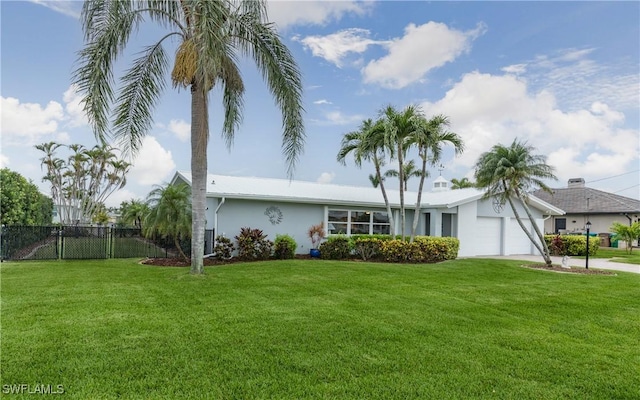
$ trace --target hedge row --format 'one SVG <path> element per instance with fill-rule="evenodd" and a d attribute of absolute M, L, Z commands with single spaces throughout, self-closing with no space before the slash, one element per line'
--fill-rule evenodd
<path fill-rule="evenodd" d="M 459 239 L 450 237 L 441 237 L 419 236 L 412 242 L 382 235 L 356 235 L 349 237 L 345 235 L 333 235 L 325 242 L 320 245 L 321 257 L 325 259 L 345 259 L 355 257 L 365 260 L 375 260 L 404 263 L 432 263 L 455 259 L 459 249 Z"/>
<path fill-rule="evenodd" d="M 545 240 L 551 254 L 557 256 L 586 256 L 586 236 L 576 235 L 545 235 Z M 589 242 L 589 255 L 592 256 L 597 254 L 600 242 L 598 237 L 590 237 Z"/>

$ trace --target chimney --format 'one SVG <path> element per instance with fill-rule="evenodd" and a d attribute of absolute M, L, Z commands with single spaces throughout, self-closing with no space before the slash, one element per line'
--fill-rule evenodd
<path fill-rule="evenodd" d="M 568 180 L 568 188 L 581 188 L 585 187 L 585 182 L 583 178 L 572 178 Z"/>

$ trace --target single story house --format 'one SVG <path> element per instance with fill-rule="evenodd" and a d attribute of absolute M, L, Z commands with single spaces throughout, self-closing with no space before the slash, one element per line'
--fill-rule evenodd
<path fill-rule="evenodd" d="M 329 234 L 373 234 L 390 232 L 390 222 L 380 188 L 349 186 L 281 179 L 227 176 L 209 174 L 207 180 L 207 201 L 206 228 L 214 231 L 216 235 L 232 238 L 244 227 L 262 229 L 272 241 L 279 234 L 289 234 L 298 243 L 297 254 L 309 253 L 311 246 L 307 233 L 310 226 L 322 223 Z M 460 241 L 459 256 L 535 254 L 535 249 L 516 221 L 510 207 L 490 199 L 483 199 L 483 191 L 473 188 L 450 190 L 448 180 L 438 176 L 431 191 L 423 191 L 417 235 L 446 236 L 457 237 Z M 542 229 L 546 218 L 563 215 L 563 211 L 531 195 L 529 204 L 537 225 Z M 405 234 L 410 234 L 417 198 L 417 192 L 405 192 L 406 218 Z M 387 194 L 391 205 L 396 232 L 400 231 L 399 190 L 388 190 Z M 183 182 L 190 185 L 191 173 L 178 171 L 171 183 Z M 532 221 L 525 220 L 526 225 L 530 230 Z M 520 215 L 526 215 L 524 209 L 519 209 Z"/>
<path fill-rule="evenodd" d="M 565 211 L 566 215 L 554 215 L 545 222 L 545 232 L 552 233 L 583 233 L 586 229 L 586 221 L 592 222 L 590 232 L 597 233 L 609 233 L 612 222 L 618 222 L 626 225 L 639 220 L 640 216 L 640 201 L 630 198 L 587 187 L 583 178 L 573 178 L 568 180 L 568 187 L 564 188 L 552 189 L 552 194 L 541 190 L 534 192 L 536 197 Z"/>

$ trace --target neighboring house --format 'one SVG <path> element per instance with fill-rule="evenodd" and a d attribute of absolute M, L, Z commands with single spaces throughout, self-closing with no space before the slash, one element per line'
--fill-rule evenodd
<path fill-rule="evenodd" d="M 91 223 L 90 219 L 84 218 L 78 218 L 81 212 L 78 207 L 68 206 L 57 204 L 55 204 L 53 208 L 52 215 L 52 223 L 57 224 L 61 223 L 65 216 L 72 221 L 72 225 L 87 225 Z"/>
<path fill-rule="evenodd" d="M 638 221 L 640 214 L 640 201 L 630 198 L 590 188 L 586 187 L 584 179 L 580 178 L 573 178 L 568 180 L 568 188 L 552 189 L 552 194 L 540 190 L 533 192 L 535 196 L 565 211 L 566 215 L 552 217 L 545 222 L 545 231 L 549 233 L 565 233 L 584 232 L 586 221 L 592 222 L 590 232 L 597 233 L 608 233 L 613 222 L 628 224 Z"/>
<path fill-rule="evenodd" d="M 239 232 L 241 227 L 260 228 L 267 234 L 269 239 L 274 240 L 277 234 L 289 234 L 298 243 L 297 254 L 308 253 L 311 246 L 307 233 L 310 226 L 321 223 L 326 227 L 329 235 L 341 233 L 349 234 L 362 233 L 369 234 L 390 232 L 389 219 L 380 189 L 369 187 L 356 187 L 281 179 L 224 176 L 208 174 L 206 229 L 213 229 L 217 234 L 233 239 Z M 457 237 L 460 241 L 459 256 L 526 254 L 535 254 L 535 249 L 513 217 L 510 207 L 496 203 L 491 199 L 482 199 L 484 193 L 474 188 L 450 190 L 447 181 L 440 177 L 433 183 L 439 188 L 423 193 L 417 234 L 422 235 Z M 563 211 L 533 196 L 530 200 L 530 207 L 535 218 L 535 222 L 542 230 L 544 217 L 563 215 Z M 408 191 L 405 195 L 406 213 L 406 234 L 410 233 L 412 225 L 417 193 Z M 397 233 L 400 227 L 399 214 L 399 191 L 388 190 Z M 190 184 L 192 175 L 188 172 L 177 172 L 171 183 L 182 182 Z M 531 229 L 531 223 L 526 219 L 525 224 Z M 520 215 L 527 216 L 521 208 Z"/>

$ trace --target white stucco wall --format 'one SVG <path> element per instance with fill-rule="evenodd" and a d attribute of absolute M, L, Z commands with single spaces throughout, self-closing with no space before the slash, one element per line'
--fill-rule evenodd
<path fill-rule="evenodd" d="M 287 234 L 293 237 L 298 245 L 297 253 L 307 253 L 311 246 L 307 233 L 309 227 L 322 222 L 324 218 L 324 206 L 318 205 L 280 202 L 254 201 L 231 199 L 227 198 L 225 202 L 220 208 L 218 214 L 218 229 L 217 233 L 233 240 L 234 236 L 238 235 L 242 227 L 256 228 L 261 230 L 268 235 L 268 239 L 274 241 L 277 234 Z M 270 207 L 276 207 L 283 214 L 280 223 L 272 223 L 265 212 Z"/>

